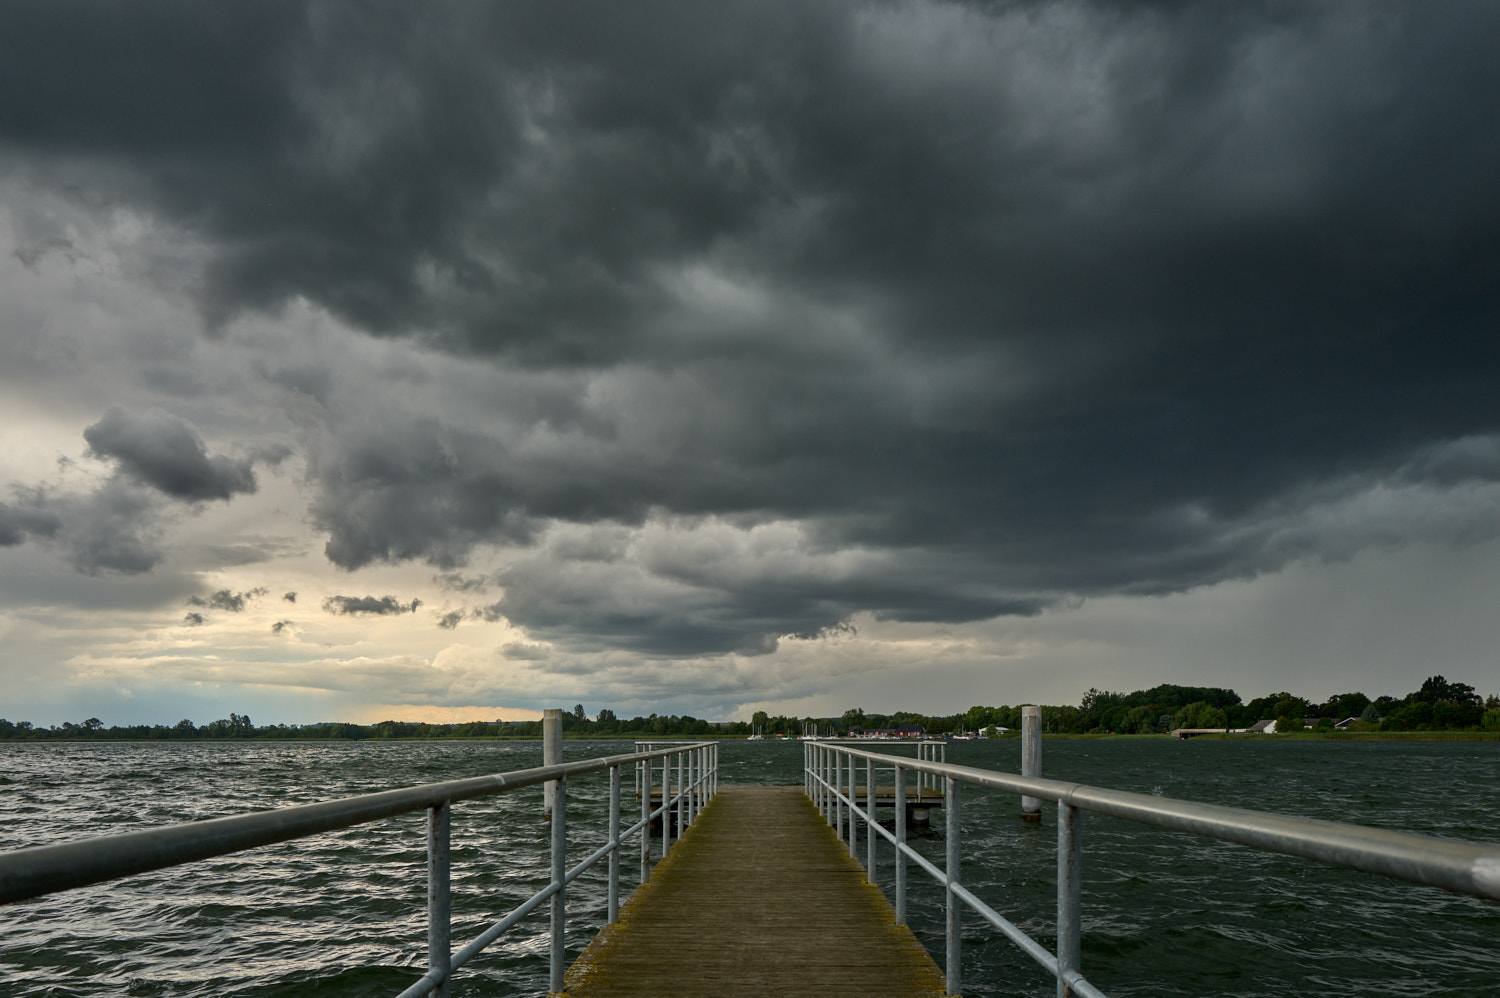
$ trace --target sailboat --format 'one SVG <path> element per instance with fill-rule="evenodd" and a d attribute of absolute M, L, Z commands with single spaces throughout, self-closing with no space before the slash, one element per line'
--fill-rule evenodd
<path fill-rule="evenodd" d="M 752 734 L 749 736 L 747 740 L 764 740 L 764 737 L 762 733 L 762 729 L 757 725 L 753 730 Z"/>

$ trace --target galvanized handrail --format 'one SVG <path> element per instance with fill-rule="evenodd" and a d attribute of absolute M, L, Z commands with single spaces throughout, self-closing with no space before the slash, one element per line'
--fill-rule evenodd
<path fill-rule="evenodd" d="M 427 809 L 429 970 L 397 997 L 410 998 L 431 994 L 447 998 L 452 974 L 544 902 L 551 902 L 550 990 L 563 990 L 566 886 L 602 858 L 609 857 L 607 917 L 610 924 L 618 920 L 619 848 L 626 838 L 641 832 L 641 881 L 650 874 L 650 821 L 660 815 L 665 831 L 669 810 L 676 808 L 680 829 L 694 819 L 717 787 L 717 742 L 696 742 L 658 749 L 405 788 L 372 794 L 0 853 L 0 903 L 12 903 L 63 891 Z M 449 831 L 452 802 L 504 793 L 545 782 L 557 786 L 551 821 L 550 882 L 455 953 L 450 944 Z M 607 769 L 611 775 L 607 842 L 569 870 L 566 866 L 566 780 Z M 627 829 L 620 828 L 620 767 L 630 765 L 645 773 L 648 788 L 655 759 L 667 770 L 675 757 L 680 775 L 673 795 L 665 795 L 660 809 L 650 810 L 650 793 L 644 794 L 641 818 Z M 664 838 L 662 856 L 670 849 L 670 839 Z"/>
<path fill-rule="evenodd" d="M 857 818 L 866 824 L 866 867 L 871 883 L 875 880 L 876 833 L 894 846 L 894 905 L 898 923 L 906 922 L 906 864 L 910 859 L 945 888 L 947 991 L 958 995 L 961 985 L 961 906 L 967 904 L 1056 978 L 1058 997 L 1106 998 L 1081 975 L 1081 811 L 1092 811 L 1143 824 L 1245 845 L 1255 849 L 1398 878 L 1486 899 L 1500 900 L 1500 844 L 1474 844 L 1391 830 L 1200 803 L 921 760 L 820 742 L 804 746 L 806 790 L 856 858 Z M 1058 835 L 1057 952 L 1053 954 L 961 885 L 960 786 L 964 784 L 1055 802 L 1059 808 Z M 909 770 L 945 780 L 945 869 L 940 869 L 906 843 L 905 789 Z M 895 833 L 875 823 L 875 765 L 893 770 Z M 857 806 L 857 761 L 865 761 L 866 807 Z"/>

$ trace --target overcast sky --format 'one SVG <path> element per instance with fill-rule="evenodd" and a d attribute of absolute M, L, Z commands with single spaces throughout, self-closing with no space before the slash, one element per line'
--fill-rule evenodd
<path fill-rule="evenodd" d="M 1408 693 L 1434 672 L 1500 694 L 1500 4 L 1490 3 L 891 2 L 584 3 L 9 0 L 0 13 L 0 714 L 13 719 L 167 723 L 249 713 L 256 722 L 519 717 L 546 705 L 747 719 L 750 712 L 957 711 L 977 703 L 1075 703 L 1088 687 L 1129 690 L 1167 682 L 1303 695 Z"/>

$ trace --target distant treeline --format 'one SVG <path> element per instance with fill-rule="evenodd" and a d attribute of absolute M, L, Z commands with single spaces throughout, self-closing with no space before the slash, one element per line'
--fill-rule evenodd
<path fill-rule="evenodd" d="M 1406 697 L 1370 697 L 1358 692 L 1339 694 L 1319 704 L 1282 691 L 1245 702 L 1231 689 L 1165 684 L 1128 694 L 1090 689 L 1077 706 L 1042 706 L 1042 731 L 1060 734 L 1108 733 L 1153 734 L 1180 728 L 1248 728 L 1261 720 L 1275 719 L 1281 732 L 1298 725 L 1325 730 L 1352 718 L 1348 730 L 1397 732 L 1424 731 L 1500 730 L 1500 695 L 1482 699 L 1473 686 L 1433 676 Z M 1020 729 L 1022 706 L 975 706 L 960 714 L 933 716 L 907 712 L 877 714 L 854 708 L 837 717 L 793 717 L 756 712 L 749 722 L 712 722 L 687 715 L 652 715 L 621 719 L 606 707 L 590 718 L 581 703 L 562 715 L 563 732 L 574 737 L 742 737 L 757 733 L 770 737 L 799 735 L 811 729 L 822 735 L 874 732 L 918 724 L 929 736 L 960 732 L 997 734 Z M 389 720 L 370 725 L 333 722 L 297 725 L 254 725 L 249 716 L 231 712 L 230 717 L 198 725 L 185 718 L 174 725 L 107 726 L 97 717 L 44 728 L 0 718 L 0 739 L 176 740 L 197 739 L 408 739 L 506 737 L 533 739 L 541 737 L 542 721 L 473 721 L 449 725 Z"/>

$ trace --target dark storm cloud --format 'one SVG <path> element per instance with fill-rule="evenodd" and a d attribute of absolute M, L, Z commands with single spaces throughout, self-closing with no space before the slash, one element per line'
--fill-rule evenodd
<path fill-rule="evenodd" d="M 188 612 L 183 619 L 186 626 L 202 626 L 205 622 L 205 618 L 203 614 L 196 612 Z"/>
<path fill-rule="evenodd" d="M 358 597 L 335 595 L 324 599 L 323 608 L 326 612 L 338 615 L 354 614 L 395 615 L 415 612 L 421 605 L 420 599 L 414 599 L 406 604 L 399 602 L 395 597 L 387 595 L 378 599 L 372 596 Z"/>
<path fill-rule="evenodd" d="M 886 556 L 839 568 L 823 563 L 794 540 L 765 557 L 725 536 L 718 536 L 687 542 L 674 552 L 642 552 L 640 558 L 611 564 L 569 562 L 549 552 L 517 562 L 499 576 L 505 597 L 479 611 L 485 619 L 520 623 L 531 635 L 588 652 L 620 647 L 646 655 L 673 657 L 707 653 L 765 654 L 775 651 L 782 637 L 817 638 L 842 629 L 848 617 L 863 610 L 883 619 L 965 621 L 1005 614 L 1033 614 L 1053 599 L 1013 595 L 1024 579 L 1004 576 L 978 558 L 955 552 L 938 557 L 914 554 L 899 562 Z"/>
<path fill-rule="evenodd" d="M 340 567 L 357 568 L 375 561 L 400 561 L 419 557 L 443 567 L 461 564 L 474 544 L 488 539 L 530 540 L 533 526 L 504 470 L 505 450 L 496 441 L 448 430 L 429 420 L 414 420 L 389 411 L 384 426 L 366 424 L 352 429 L 329 445 L 335 449 L 312 462 L 311 473 L 320 489 L 311 511 L 315 524 L 330 534 L 324 553 Z"/>
<path fill-rule="evenodd" d="M 289 591 L 285 593 L 280 597 L 285 601 L 295 603 L 297 598 L 297 593 L 294 591 Z"/>
<path fill-rule="evenodd" d="M 23 542 L 28 536 L 41 537 L 55 536 L 62 523 L 55 515 L 39 510 L 19 508 L 0 501 L 0 546 L 14 546 Z"/>
<path fill-rule="evenodd" d="M 464 610 L 454 610 L 439 616 L 437 624 L 440 629 L 451 630 L 456 629 L 457 626 L 467 615 Z"/>
<path fill-rule="evenodd" d="M 206 597 L 200 596 L 190 597 L 188 601 L 190 605 L 232 612 L 243 612 L 249 601 L 268 592 L 265 587 L 258 587 L 248 591 L 236 593 L 228 589 L 217 590 Z"/>
<path fill-rule="evenodd" d="M 1494 478 L 1500 360 L 1500 129 L 1500 9 L 1491 4 L 936 3 L 427 5 L 270 3 L 122 5 L 55 1 L 0 9 L 0 153 L 30 178 L 99 205 L 128 204 L 194 236 L 206 255 L 194 292 L 212 322 L 305 299 L 378 336 L 410 336 L 514 369 L 579 376 L 570 393 L 481 431 L 446 424 L 393 398 L 372 414 L 330 415 L 307 472 L 328 558 L 343 568 L 417 559 L 453 569 L 479 544 L 548 545 L 511 566 L 490 612 L 552 639 L 666 654 L 771 648 L 781 635 L 812 635 L 860 610 L 910 620 L 967 620 L 1105 593 L 1165 593 L 1320 554 L 1319 536 L 1300 527 L 1306 508 L 1380 486 L 1443 488 Z M 183 500 L 223 498 L 255 487 L 250 461 L 213 456 L 184 423 L 114 414 L 90 428 L 90 443 L 135 478 Z M 740 527 L 795 520 L 808 562 L 648 558 L 608 531 L 564 544 L 547 533 L 555 523 L 628 527 L 709 521 Z M 263 375 L 332 411 L 339 373 L 280 358 Z M 869 558 L 865 573 L 814 564 L 843 551 Z"/>
<path fill-rule="evenodd" d="M 96 455 L 117 460 L 123 473 L 174 498 L 188 501 L 227 500 L 237 493 L 253 493 L 257 486 L 250 459 L 231 459 L 222 455 L 209 455 L 201 438 L 180 420 L 158 409 L 151 409 L 139 416 L 112 407 L 100 421 L 84 429 L 84 437 Z"/>
<path fill-rule="evenodd" d="M 288 627 L 292 626 L 293 622 L 284 620 L 273 623 L 271 630 L 274 635 L 282 635 Z"/>
<path fill-rule="evenodd" d="M 488 587 L 487 580 L 481 577 L 475 578 L 469 578 L 457 573 L 445 573 L 434 577 L 434 582 L 440 584 L 445 591 L 469 593 L 484 593 Z"/>
<path fill-rule="evenodd" d="M 139 575 L 156 569 L 163 556 L 160 546 L 161 512 L 152 495 L 114 477 L 90 494 L 48 493 L 41 489 L 33 493 L 35 505 L 56 510 L 61 525 L 54 538 L 66 562 L 82 574 L 118 573 L 124 575 Z"/>

